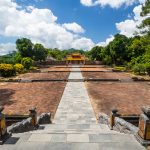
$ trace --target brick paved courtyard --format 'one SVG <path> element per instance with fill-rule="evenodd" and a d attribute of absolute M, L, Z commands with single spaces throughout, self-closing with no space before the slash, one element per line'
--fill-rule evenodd
<path fill-rule="evenodd" d="M 69 73 L 70 72 L 60 72 L 62 73 L 58 72 L 52 72 L 48 73 L 44 72 L 46 73 L 29 73 L 23 74 L 18 76 L 17 78 L 26 79 L 30 79 L 28 80 L 35 79 L 68 79 Z"/>
<path fill-rule="evenodd" d="M 4 113 L 21 114 L 28 114 L 29 112 L 28 110 L 32 107 L 37 107 L 38 114 L 40 114 L 44 112 L 51 112 L 54 117 L 54 115 L 58 106 L 66 84 L 65 82 L 47 82 L 49 83 L 41 82 L 43 83 L 37 82 L 39 83 L 7 83 L 5 84 L 1 83 L 0 86 L 0 105 L 1 105 L 5 107 L 5 109 Z"/>
<path fill-rule="evenodd" d="M 106 67 L 100 66 L 99 68 L 95 68 L 99 66 L 94 66 L 94 68 L 87 66 L 87 68 L 80 68 L 81 70 L 92 71 L 98 70 L 109 71 L 109 72 L 82 72 L 83 77 L 88 78 L 108 78 L 126 80 L 127 78 L 127 82 L 85 82 L 86 87 L 88 91 L 89 96 L 90 96 L 93 107 L 97 116 L 101 112 L 110 113 L 111 109 L 115 107 L 119 109 L 120 113 L 127 114 L 137 114 L 141 113 L 141 106 L 146 105 L 150 105 L 150 84 L 147 82 L 135 82 L 131 80 L 131 75 L 127 73 L 122 73 L 110 72 L 111 69 Z M 0 84 L 0 105 L 5 106 L 5 113 L 12 113 L 14 114 L 19 113 L 23 114 L 28 112 L 31 107 L 36 106 L 39 114 L 43 112 L 51 112 L 54 117 L 54 115 L 58 106 L 65 87 L 67 82 L 48 82 L 26 83 L 4 83 L 4 82 Z M 27 79 L 67 79 L 70 73 L 68 72 L 52 72 L 48 73 L 28 73 L 20 75 L 18 78 Z M 64 66 L 62 68 L 58 67 L 45 68 L 45 70 L 51 70 L 51 68 L 61 70 L 69 70 L 71 69 Z"/>

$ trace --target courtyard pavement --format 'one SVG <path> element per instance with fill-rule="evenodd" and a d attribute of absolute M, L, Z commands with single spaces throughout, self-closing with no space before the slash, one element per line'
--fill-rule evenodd
<path fill-rule="evenodd" d="M 19 134 L 15 134 L 2 146 L 0 146 L 0 150 L 144 150 L 145 148 L 140 145 L 136 140 L 133 135 L 127 135 L 110 130 L 107 125 L 98 124 L 93 110 L 90 101 L 84 82 L 68 82 L 66 86 L 55 116 L 54 121 L 53 119 L 53 124 L 49 125 L 44 125 L 44 130 L 38 130 L 26 133 Z M 81 72 L 71 72 L 69 78 L 70 79 L 83 79 Z M 80 68 L 72 68 L 72 71 L 80 71 Z"/>

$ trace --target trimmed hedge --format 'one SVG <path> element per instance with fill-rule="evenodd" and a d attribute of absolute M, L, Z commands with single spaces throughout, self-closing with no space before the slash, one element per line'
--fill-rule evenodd
<path fill-rule="evenodd" d="M 24 57 L 24 59 L 23 57 L 21 63 L 24 67 L 24 68 L 28 70 L 29 68 L 30 70 L 31 65 L 32 67 L 33 61 L 32 59 L 28 57 Z"/>
<path fill-rule="evenodd" d="M 24 66 L 21 64 L 15 64 L 14 67 L 17 73 L 23 73 L 24 71 Z"/>
<path fill-rule="evenodd" d="M 11 64 L 0 64 L 0 76 L 4 77 L 8 77 L 16 75 L 16 71 L 13 65 Z"/>

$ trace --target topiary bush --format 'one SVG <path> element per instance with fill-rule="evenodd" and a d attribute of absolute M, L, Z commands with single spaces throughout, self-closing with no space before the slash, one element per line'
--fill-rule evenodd
<path fill-rule="evenodd" d="M 24 68 L 28 70 L 28 68 L 29 70 L 32 65 L 33 61 L 31 58 L 27 57 L 26 57 L 22 59 L 21 63 L 24 67 Z"/>
<path fill-rule="evenodd" d="M 14 67 L 17 73 L 23 73 L 24 71 L 24 66 L 21 64 L 15 64 Z"/>
<path fill-rule="evenodd" d="M 132 70 L 133 70 L 134 73 L 140 75 L 144 75 L 146 71 L 146 68 L 144 64 L 138 64 L 134 65 Z"/>
<path fill-rule="evenodd" d="M 4 77 L 8 77 L 13 76 L 16 74 L 16 71 L 13 65 L 11 64 L 0 64 L 0 76 Z"/>

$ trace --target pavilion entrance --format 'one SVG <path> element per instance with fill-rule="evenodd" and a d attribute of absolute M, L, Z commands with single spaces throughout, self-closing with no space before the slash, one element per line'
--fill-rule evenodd
<path fill-rule="evenodd" d="M 85 63 L 85 56 L 80 54 L 81 53 L 73 53 L 70 55 L 68 55 L 66 59 L 66 63 L 67 65 L 72 64 L 80 64 L 84 65 Z"/>

